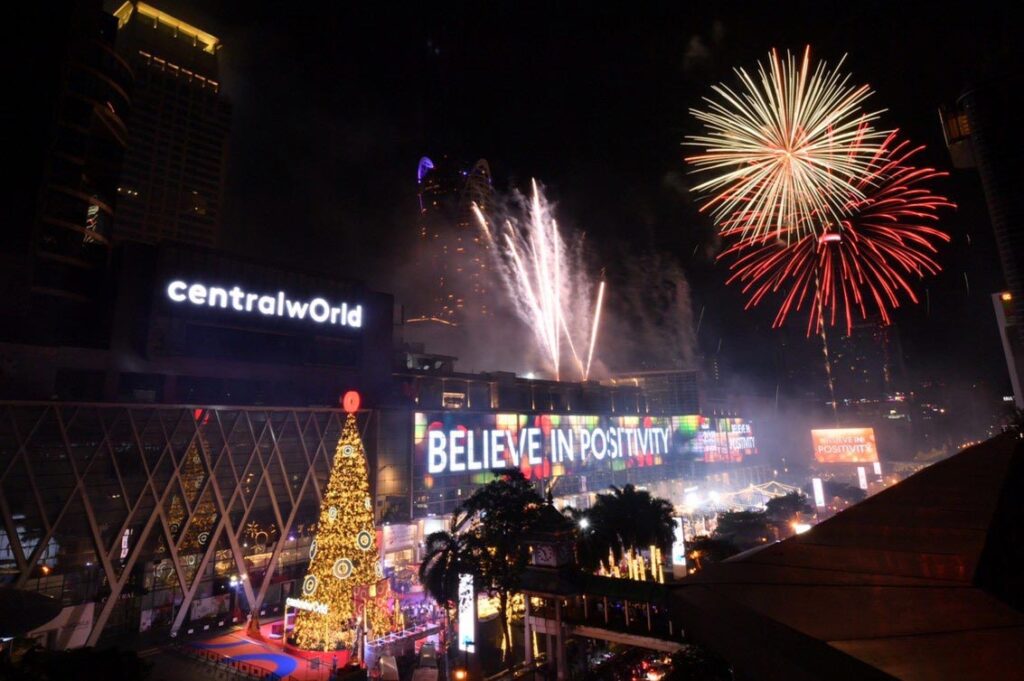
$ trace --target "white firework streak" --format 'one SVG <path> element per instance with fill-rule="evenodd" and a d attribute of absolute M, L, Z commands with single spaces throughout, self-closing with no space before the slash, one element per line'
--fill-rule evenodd
<path fill-rule="evenodd" d="M 586 380 L 589 375 L 600 312 L 600 296 L 591 314 L 592 302 L 596 288 L 586 273 L 578 247 L 565 242 L 551 213 L 550 206 L 533 180 L 531 197 L 524 207 L 524 215 L 506 219 L 501 234 L 495 232 L 478 206 L 474 205 L 473 209 L 498 270 L 518 316 L 530 329 L 556 380 L 561 379 L 563 356 L 566 347 L 581 379 Z M 590 351 L 585 365 L 577 350 L 579 340 L 587 342 L 587 330 L 591 330 Z"/>

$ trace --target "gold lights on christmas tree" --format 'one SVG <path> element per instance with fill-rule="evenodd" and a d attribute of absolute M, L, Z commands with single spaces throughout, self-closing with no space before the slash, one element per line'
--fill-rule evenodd
<path fill-rule="evenodd" d="M 300 597 L 308 608 L 298 611 L 294 633 L 296 645 L 308 650 L 334 650 L 341 644 L 354 645 L 357 626 L 361 624 L 372 639 L 391 629 L 390 616 L 376 597 L 377 591 L 385 588 L 383 568 L 379 558 L 364 446 L 358 431 L 355 414 L 358 408 L 358 396 L 350 399 L 350 393 L 345 396 L 345 408 L 348 412 L 338 444 L 326 490 L 323 495 L 316 536 L 310 548 L 310 561 L 308 571 L 301 585 Z"/>
<path fill-rule="evenodd" d="M 217 512 L 209 490 L 200 498 L 200 494 L 207 479 L 207 473 L 201 459 L 201 450 L 210 451 L 200 430 L 184 456 L 179 476 L 181 483 L 181 493 L 176 492 L 172 495 L 168 518 L 171 532 L 178 542 L 177 547 L 187 584 L 191 582 L 195 575 L 202 554 L 206 549 L 217 518 Z M 181 529 L 189 515 L 186 502 L 192 504 L 191 517 L 183 534 Z M 176 578 L 173 570 L 168 576 L 168 582 L 174 582 Z M 197 410 L 195 417 L 198 421 L 201 415 Z"/>

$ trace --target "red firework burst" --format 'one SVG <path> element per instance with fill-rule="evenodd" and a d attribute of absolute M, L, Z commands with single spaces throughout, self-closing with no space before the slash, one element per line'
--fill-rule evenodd
<path fill-rule="evenodd" d="M 834 326 L 838 318 L 844 319 L 849 334 L 856 313 L 863 319 L 875 311 L 888 324 L 903 295 L 916 304 L 918 300 L 909 280 L 938 272 L 941 268 L 934 258 L 937 243 L 950 241 L 950 236 L 935 227 L 940 207 L 956 208 L 952 202 L 922 185 L 949 173 L 911 166 L 909 160 L 924 147 L 910 147 L 908 142 L 895 143 L 895 135 L 890 135 L 874 162 L 875 170 L 857 186 L 864 198 L 852 198 L 842 220 L 825 226 L 818 234 L 810 234 L 788 244 L 777 238 L 742 238 L 742 228 L 722 233 L 739 239 L 719 256 L 734 259 L 728 283 L 739 283 L 748 298 L 746 309 L 760 304 L 767 296 L 782 292 L 782 300 L 772 326 L 780 327 L 790 312 L 809 304 L 807 334 L 821 331 L 825 324 Z"/>

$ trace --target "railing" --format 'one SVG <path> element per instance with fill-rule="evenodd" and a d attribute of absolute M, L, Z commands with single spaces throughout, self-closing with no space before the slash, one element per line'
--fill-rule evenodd
<path fill-rule="evenodd" d="M 523 662 L 514 666 L 511 672 L 504 670 L 485 679 L 485 681 L 514 681 L 518 679 L 522 679 L 531 674 L 544 673 L 548 672 L 548 664 L 543 653 L 537 656 L 534 662 L 528 663 Z"/>
<path fill-rule="evenodd" d="M 592 598 L 584 609 L 582 602 L 571 602 L 563 607 L 561 616 L 564 623 L 571 626 L 585 626 L 604 629 L 617 632 L 675 641 L 682 641 L 682 631 L 680 625 L 671 621 L 668 606 L 639 603 L 629 603 L 630 615 L 626 618 L 626 606 L 624 602 L 608 599 L 608 611 L 606 619 L 603 599 Z M 555 608 L 550 605 L 531 607 L 531 616 L 551 620 L 556 620 Z"/>

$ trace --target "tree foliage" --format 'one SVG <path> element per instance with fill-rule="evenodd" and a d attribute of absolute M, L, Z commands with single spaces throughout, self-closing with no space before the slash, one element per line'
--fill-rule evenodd
<path fill-rule="evenodd" d="M 447 609 L 452 607 L 457 597 L 459 576 L 463 574 L 478 576 L 478 565 L 472 558 L 471 536 L 463 532 L 468 518 L 465 513 L 457 513 L 453 516 L 449 531 L 439 531 L 429 534 L 425 540 L 425 554 L 419 568 L 419 580 L 425 590 L 438 604 Z"/>
<path fill-rule="evenodd" d="M 459 574 L 472 574 L 476 588 L 497 596 L 505 650 L 512 649 L 509 627 L 509 612 L 510 596 L 518 590 L 520 578 L 529 558 L 526 536 L 535 526 L 544 500 L 519 469 L 511 469 L 475 491 L 456 511 L 450 532 L 435 532 L 427 537 L 427 556 L 420 570 L 421 579 L 429 593 L 438 603 L 447 604 L 456 597 Z"/>
<path fill-rule="evenodd" d="M 729 664 L 704 647 L 693 644 L 689 644 L 672 656 L 672 671 L 664 677 L 664 681 L 731 681 L 732 675 Z"/>
<path fill-rule="evenodd" d="M 745 550 L 768 542 L 774 539 L 775 535 L 771 527 L 767 513 L 760 511 L 732 511 L 719 514 L 716 529 L 714 533 L 715 538 L 730 542 L 741 550 Z"/>
<path fill-rule="evenodd" d="M 786 495 L 770 499 L 766 504 L 766 514 L 769 520 L 779 525 L 786 525 L 793 521 L 796 517 L 802 514 L 811 514 L 813 510 L 806 496 L 800 492 L 792 492 Z"/>
<path fill-rule="evenodd" d="M 824 493 L 827 499 L 838 498 L 842 499 L 848 503 L 853 504 L 857 503 L 865 499 L 867 495 L 865 491 L 859 487 L 846 483 L 833 480 L 829 480 L 824 482 Z"/>
<path fill-rule="evenodd" d="M 706 564 L 720 562 L 739 553 L 740 549 L 729 541 L 707 536 L 698 536 L 686 544 L 686 555 L 688 563 L 694 567 L 695 571 L 702 569 Z"/>
<path fill-rule="evenodd" d="M 630 483 L 621 488 L 611 486 L 611 492 L 598 494 L 593 507 L 583 512 L 573 510 L 569 512 L 578 525 L 585 519 L 587 526 L 578 530 L 577 551 L 580 564 L 585 569 L 594 570 L 611 555 L 618 561 L 629 550 L 639 551 L 654 545 L 665 551 L 669 550 L 674 540 L 675 519 L 673 506 L 669 501 L 653 496 L 646 490 L 638 490 Z"/>

